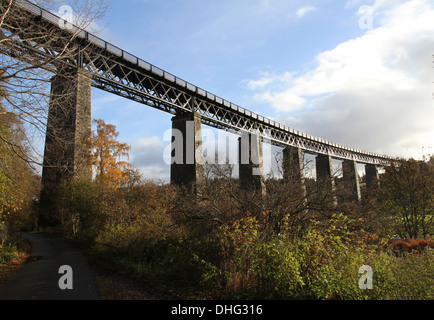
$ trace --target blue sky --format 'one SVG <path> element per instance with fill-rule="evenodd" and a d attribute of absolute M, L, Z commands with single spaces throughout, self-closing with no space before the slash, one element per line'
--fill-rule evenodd
<path fill-rule="evenodd" d="M 112 0 L 109 13 L 95 25 L 100 37 L 151 63 L 225 99 L 299 130 L 352 147 L 388 155 L 420 158 L 423 153 L 433 153 L 434 131 L 433 69 L 434 39 L 434 3 L 429 0 L 320 0 L 303 1 L 293 0 L 122 0 Z M 171 128 L 171 115 L 92 88 L 92 117 L 116 125 L 122 141 L 131 145 L 131 162 L 143 172 L 145 178 L 169 180 L 169 167 L 163 162 L 163 153 L 169 141 L 164 141 L 164 133 Z"/>

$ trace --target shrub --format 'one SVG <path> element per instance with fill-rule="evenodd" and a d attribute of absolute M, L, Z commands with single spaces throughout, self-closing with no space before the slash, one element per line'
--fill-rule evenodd
<path fill-rule="evenodd" d="M 59 212 L 62 224 L 63 231 L 66 235 L 76 237 L 82 240 L 93 240 L 98 234 L 100 226 L 104 225 L 101 207 L 101 198 L 103 198 L 103 192 L 95 182 L 85 179 L 78 179 L 61 186 L 59 194 Z"/>
<path fill-rule="evenodd" d="M 392 240 L 389 242 L 391 245 L 394 252 L 398 254 L 404 252 L 410 252 L 414 250 L 420 252 L 426 247 L 434 248 L 434 241 L 431 239 L 395 239 L 397 240 Z"/>
<path fill-rule="evenodd" d="M 367 222 L 364 218 L 329 212 L 323 216 L 313 210 L 307 215 L 300 216 L 295 213 L 284 214 L 283 208 L 278 214 L 270 210 L 245 210 L 253 213 L 242 214 L 241 207 L 231 204 L 214 208 L 208 198 L 190 197 L 174 210 L 173 206 L 177 204 L 175 190 L 167 186 L 159 186 L 151 182 L 111 191 L 95 184 L 81 181 L 70 186 L 63 198 L 66 225 L 74 227 L 76 237 L 93 238 L 92 247 L 95 253 L 117 267 L 152 281 L 174 285 L 184 292 L 189 292 L 185 287 L 199 291 L 201 295 L 211 298 L 334 299 L 433 299 L 434 270 L 432 240 L 420 240 L 396 241 L 387 246 L 387 241 L 376 234 L 373 227 L 364 229 Z M 360 277 L 359 268 L 362 264 L 373 267 L 373 290 L 361 290 L 358 285 Z M 183 297 L 198 297 L 188 294 Z"/>
<path fill-rule="evenodd" d="M 284 235 L 281 237 L 277 237 L 271 241 L 258 245 L 254 254 L 252 271 L 256 278 L 256 285 L 255 292 L 259 294 L 259 297 L 268 298 L 277 298 L 282 299 L 289 298 L 293 298 L 299 295 L 304 284 L 301 274 L 301 264 L 293 250 L 293 246 Z"/>
<path fill-rule="evenodd" d="M 316 264 L 304 259 L 304 276 L 305 282 L 304 293 L 307 297 L 315 299 L 369 299 L 373 300 L 394 299 L 432 299 L 434 287 L 434 259 L 433 250 L 428 247 L 420 253 L 404 253 L 397 257 L 390 251 L 386 249 L 381 245 L 362 245 L 352 242 L 338 251 L 327 245 L 328 258 L 321 258 L 323 263 L 317 262 Z M 360 265 L 369 265 L 373 271 L 373 290 L 361 290 L 357 284 L 361 276 L 358 272 Z M 323 246 L 328 240 L 313 236 L 304 240 L 310 243 L 314 239 L 314 246 Z"/>
<path fill-rule="evenodd" d="M 265 237 L 264 233 L 257 218 L 248 216 L 227 225 L 221 226 L 215 236 L 214 250 L 210 256 L 209 252 L 206 260 L 197 258 L 204 266 L 204 272 L 202 276 L 204 287 L 220 290 L 219 294 L 227 298 L 241 298 L 245 297 L 254 298 L 284 298 L 293 297 L 300 291 L 303 284 L 299 262 L 296 257 L 292 244 L 286 236 Z"/>
<path fill-rule="evenodd" d="M 0 243 L 0 268 L 2 264 L 6 264 L 17 259 L 21 259 L 25 256 L 27 251 L 29 251 L 29 244 L 22 238 L 15 236 L 13 236 Z"/>

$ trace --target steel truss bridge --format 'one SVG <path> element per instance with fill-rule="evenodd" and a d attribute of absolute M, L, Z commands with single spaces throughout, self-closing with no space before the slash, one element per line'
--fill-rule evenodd
<path fill-rule="evenodd" d="M 30 2 L 23 0 L 14 0 L 15 4 L 19 6 L 23 16 L 14 27 L 7 30 L 13 37 L 26 39 L 30 37 L 20 37 L 20 30 L 33 31 L 36 35 L 47 31 L 59 37 L 58 47 L 54 44 L 47 45 L 43 37 L 35 37 L 30 41 L 15 41 L 13 48 L 0 45 L 0 52 L 31 63 L 35 61 L 42 63 L 44 68 L 56 73 L 63 67 L 81 68 L 88 71 L 91 77 L 92 86 L 172 114 L 178 114 L 194 112 L 201 116 L 201 122 L 212 127 L 237 133 L 244 131 L 260 134 L 264 140 L 281 147 L 290 146 L 301 148 L 305 152 L 315 154 L 328 155 L 335 159 L 352 160 L 362 164 L 387 165 L 392 159 L 387 156 L 368 152 L 345 146 L 301 132 L 241 107 L 182 79 L 149 63 L 90 33 L 73 25 L 69 28 L 61 28 L 59 24 L 60 17 Z M 57 52 L 66 45 L 62 40 L 71 42 L 67 46 L 70 53 L 65 59 Z M 4 0 L 0 11 L 4 12 Z"/>

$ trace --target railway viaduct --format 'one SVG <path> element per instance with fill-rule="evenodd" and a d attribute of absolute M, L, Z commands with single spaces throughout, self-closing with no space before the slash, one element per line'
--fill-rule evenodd
<path fill-rule="evenodd" d="M 200 186 L 204 179 L 204 173 L 201 126 L 205 125 L 239 134 L 239 178 L 241 185 L 259 188 L 265 187 L 262 163 L 262 141 L 283 147 L 283 167 L 284 177 L 295 177 L 304 188 L 303 153 L 315 154 L 317 182 L 332 191 L 336 188 L 333 174 L 332 159 L 342 160 L 343 177 L 353 201 L 360 201 L 361 195 L 356 163 L 365 164 L 367 187 L 372 186 L 378 174 L 378 166 L 389 165 L 389 157 L 352 148 L 301 132 L 241 107 L 188 82 L 125 51 L 84 30 L 72 25 L 68 28 L 62 27 L 62 19 L 50 12 L 28 1 L 16 0 L 15 4 L 23 18 L 16 22 L 11 22 L 7 31 L 19 39 L 23 30 L 37 34 L 48 32 L 57 36 L 60 43 L 53 44 L 44 37 L 35 37 L 33 41 L 15 41 L 14 46 L 0 46 L 0 53 L 28 61 L 41 61 L 44 67 L 53 73 L 47 125 L 42 181 L 40 221 L 44 225 L 49 225 L 57 188 L 61 182 L 78 175 L 91 176 L 90 157 L 91 113 L 91 86 L 138 102 L 150 107 L 172 114 L 172 130 L 183 136 L 183 158 L 171 164 L 171 184 Z M 71 52 L 65 59 L 59 54 L 60 48 Z"/>

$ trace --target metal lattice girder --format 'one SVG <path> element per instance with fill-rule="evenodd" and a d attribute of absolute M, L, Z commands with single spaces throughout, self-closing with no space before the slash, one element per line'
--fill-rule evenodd
<path fill-rule="evenodd" d="M 25 21 L 27 29 L 40 33 L 46 30 L 56 30 L 62 40 L 68 41 L 68 49 L 71 53 L 66 59 L 57 59 L 57 46 L 62 49 L 62 43 L 45 42 L 43 37 L 31 42 L 23 42 L 15 41 L 13 47 L 6 47 L 0 46 L 0 52 L 28 61 L 45 61 L 43 67 L 54 72 L 65 66 L 86 69 L 92 76 L 92 85 L 103 90 L 125 97 L 172 114 L 179 114 L 189 112 L 195 112 L 201 115 L 202 123 L 213 127 L 238 133 L 245 131 L 260 134 L 264 140 L 276 145 L 284 147 L 288 145 L 301 148 L 305 152 L 316 154 L 326 154 L 338 159 L 346 159 L 368 164 L 387 165 L 391 159 L 387 156 L 371 153 L 337 144 L 296 130 L 243 108 L 177 77 L 75 26 L 71 30 L 59 28 L 59 17 L 25 0 L 14 1 L 28 17 Z M 12 33 L 17 30 L 7 30 Z"/>

